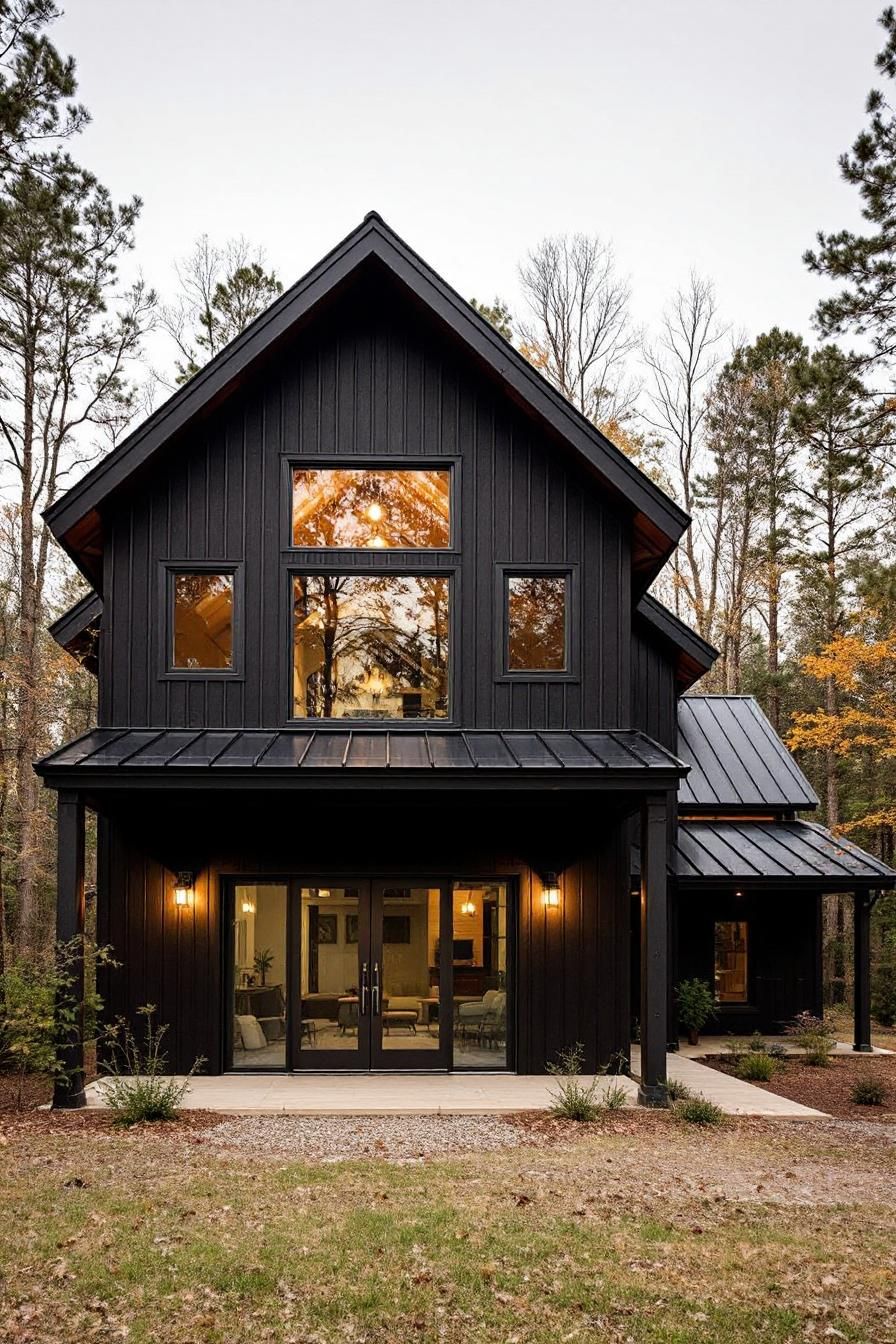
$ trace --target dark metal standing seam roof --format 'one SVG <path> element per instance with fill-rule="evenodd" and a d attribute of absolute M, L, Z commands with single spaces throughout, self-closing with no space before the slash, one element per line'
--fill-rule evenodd
<path fill-rule="evenodd" d="M 113 782 L 117 785 L 154 779 L 170 787 L 177 779 L 198 781 L 204 786 L 231 782 L 237 773 L 257 787 L 285 777 L 297 783 L 321 783 L 328 779 L 343 787 L 353 785 L 405 785 L 422 778 L 438 786 L 455 784 L 475 787 L 504 782 L 523 787 L 674 787 L 686 768 L 672 754 L 638 731 L 531 731 L 387 730 L 366 728 L 354 730 L 243 731 L 148 729 L 96 729 L 43 758 L 35 767 L 47 783 L 67 784 L 76 774 L 87 783 Z"/>
<path fill-rule="evenodd" d="M 683 696 L 678 706 L 679 754 L 692 770 L 679 789 L 679 807 L 683 813 L 692 808 L 720 810 L 773 809 L 777 811 L 814 808 L 819 804 L 817 795 L 752 696 Z"/>
<path fill-rule="evenodd" d="M 709 882 L 714 881 L 748 883 L 773 879 L 802 880 L 808 885 L 849 888 L 857 883 L 876 887 L 896 885 L 896 873 L 878 859 L 842 837 L 837 837 L 818 824 L 805 821 L 762 822 L 701 820 L 680 822 L 671 858 L 671 867 L 681 886 L 694 881 Z"/>

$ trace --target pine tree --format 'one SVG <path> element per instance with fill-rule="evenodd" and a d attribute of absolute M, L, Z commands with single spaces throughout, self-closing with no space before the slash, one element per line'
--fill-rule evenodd
<path fill-rule="evenodd" d="M 839 293 L 821 302 L 815 317 L 824 336 L 851 332 L 869 337 L 874 355 L 884 358 L 896 353 L 896 117 L 883 92 L 876 89 L 869 93 L 865 107 L 870 121 L 856 139 L 850 151 L 839 158 L 842 179 L 859 190 L 863 215 L 871 227 L 867 233 L 855 233 L 849 230 L 817 234 L 817 249 L 805 252 L 804 261 L 812 271 L 842 284 Z M 886 44 L 876 58 L 876 67 L 888 80 L 896 80 L 896 11 L 889 5 L 878 20 L 886 33 Z"/>
<path fill-rule="evenodd" d="M 470 299 L 470 304 L 485 320 L 489 322 L 502 337 L 509 341 L 513 341 L 513 319 L 509 308 L 497 295 L 491 304 L 480 303 L 475 297 Z"/>

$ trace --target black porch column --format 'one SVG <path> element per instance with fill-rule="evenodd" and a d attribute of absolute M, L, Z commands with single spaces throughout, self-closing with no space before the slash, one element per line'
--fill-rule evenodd
<path fill-rule="evenodd" d="M 57 892 L 56 937 L 58 943 L 69 944 L 75 939 L 83 939 L 85 904 L 84 881 L 84 803 L 79 793 L 59 791 L 57 810 Z M 66 991 L 66 997 L 77 1005 L 76 1015 L 60 1051 L 64 1075 L 55 1080 L 53 1102 L 54 1108 L 77 1108 L 86 1105 L 84 1085 L 84 970 L 83 943 L 69 968 L 71 975 L 71 985 Z"/>
<path fill-rule="evenodd" d="M 668 1106 L 666 1082 L 668 943 L 667 916 L 667 800 L 665 795 L 650 795 L 643 800 L 641 813 L 641 1076 L 638 1097 L 641 1104 L 652 1106 Z"/>
<path fill-rule="evenodd" d="M 871 1038 L 871 1015 L 870 918 L 873 900 L 870 892 L 855 891 L 854 899 L 854 1051 L 870 1053 L 872 1049 Z"/>

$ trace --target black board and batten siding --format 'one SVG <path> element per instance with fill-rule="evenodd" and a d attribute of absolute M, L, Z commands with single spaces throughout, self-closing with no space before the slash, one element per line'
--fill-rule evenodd
<path fill-rule="evenodd" d="M 451 722 L 462 727 L 502 728 L 627 727 L 630 721 L 631 517 L 625 506 L 604 496 L 569 449 L 547 437 L 417 310 L 379 279 L 365 278 L 256 376 L 256 380 L 167 448 L 150 472 L 105 507 L 104 629 L 99 723 L 117 726 L 277 728 L 289 722 L 289 571 L 324 567 L 323 552 L 289 550 L 288 455 L 310 464 L 353 458 L 411 464 L 447 462 L 460 474 L 455 552 L 342 552 L 339 557 L 379 571 L 452 571 L 455 577 Z M 164 561 L 237 562 L 245 600 L 243 676 L 164 677 L 160 587 Z M 497 565 L 534 562 L 569 564 L 575 571 L 573 620 L 578 627 L 581 675 L 568 678 L 501 678 L 498 644 Z"/>

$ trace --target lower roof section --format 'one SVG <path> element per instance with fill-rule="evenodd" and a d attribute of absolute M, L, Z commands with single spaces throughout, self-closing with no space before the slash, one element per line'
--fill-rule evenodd
<path fill-rule="evenodd" d="M 669 864 L 679 887 L 736 884 L 747 886 L 781 881 L 830 890 L 850 889 L 854 887 L 891 887 L 896 885 L 896 873 L 878 859 L 846 839 L 838 837 L 816 823 L 805 821 L 758 822 L 701 820 L 680 822 Z"/>
<path fill-rule="evenodd" d="M 420 782 L 436 787 L 515 788 L 674 789 L 688 769 L 674 755 L 640 732 L 632 730 L 576 731 L 501 731 L 338 729 L 255 731 L 148 729 L 95 729 L 43 758 L 34 768 L 52 787 L 216 787 L 239 786 L 408 787 Z"/>

